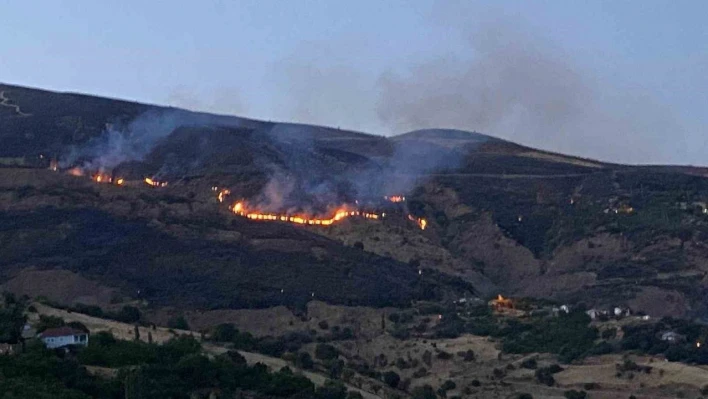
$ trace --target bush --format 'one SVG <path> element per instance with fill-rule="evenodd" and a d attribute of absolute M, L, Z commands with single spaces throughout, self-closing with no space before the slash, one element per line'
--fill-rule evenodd
<path fill-rule="evenodd" d="M 432 386 L 425 384 L 427 385 L 420 386 L 413 389 L 412 394 L 412 399 L 437 399 L 436 394 Z"/>
<path fill-rule="evenodd" d="M 431 352 L 428 350 L 427 350 L 423 353 L 422 358 L 423 362 L 429 367 L 431 367 L 432 363 L 432 352 Z"/>
<path fill-rule="evenodd" d="M 315 393 L 315 397 L 318 399 L 345 399 L 347 394 L 346 388 L 342 382 L 336 381 L 328 380 L 324 385 L 318 388 Z"/>
<path fill-rule="evenodd" d="M 467 362 L 471 362 L 475 360 L 475 355 L 474 351 L 470 349 L 464 352 L 463 353 L 462 358 L 463 356 L 463 361 Z"/>
<path fill-rule="evenodd" d="M 189 326 L 184 316 L 180 315 L 180 316 L 173 318 L 169 320 L 167 326 L 172 329 L 189 330 Z"/>
<path fill-rule="evenodd" d="M 135 323 L 139 321 L 141 317 L 141 314 L 138 308 L 131 306 L 123 306 L 119 312 L 115 314 L 106 315 L 110 318 L 126 323 Z M 188 328 L 181 328 L 183 329 L 189 329 Z"/>
<path fill-rule="evenodd" d="M 297 367 L 307 370 L 310 370 L 314 368 L 314 362 L 311 356 L 308 352 L 298 352 L 296 358 L 295 363 Z"/>
<path fill-rule="evenodd" d="M 569 390 L 564 392 L 564 397 L 568 399 L 586 399 L 588 394 L 584 391 Z"/>
<path fill-rule="evenodd" d="M 521 367 L 523 368 L 530 369 L 536 369 L 537 367 L 537 362 L 535 358 L 530 358 L 525 360 L 521 363 Z"/>
<path fill-rule="evenodd" d="M 588 383 L 585 383 L 582 387 L 586 390 L 594 390 L 599 388 L 599 384 L 592 382 Z"/>
<path fill-rule="evenodd" d="M 323 330 L 328 330 L 329 328 L 328 322 L 325 320 L 323 320 L 318 323 L 319 328 Z"/>
<path fill-rule="evenodd" d="M 550 368 L 546 367 L 546 368 L 537 369 L 535 373 L 535 377 L 538 382 L 545 385 L 550 386 L 555 385 L 555 380 L 552 372 Z"/>
<path fill-rule="evenodd" d="M 706 396 L 708 395 L 708 385 L 704 385 L 700 390 L 701 395 Z"/>
<path fill-rule="evenodd" d="M 401 380 L 399 375 L 395 372 L 391 371 L 388 371 L 383 374 L 383 380 L 388 386 L 393 388 L 397 388 Z"/>
<path fill-rule="evenodd" d="M 239 332 L 233 324 L 222 323 L 218 325 L 214 328 L 210 338 L 215 341 L 220 342 L 232 342 Z"/>
<path fill-rule="evenodd" d="M 63 319 L 59 317 L 55 316 L 50 316 L 40 315 L 39 320 L 36 326 L 37 333 L 40 333 L 48 329 L 61 327 L 65 325 L 65 323 Z"/>
<path fill-rule="evenodd" d="M 413 378 L 421 378 L 427 375 L 428 373 L 427 369 L 423 367 L 421 367 L 412 374 Z"/>
<path fill-rule="evenodd" d="M 334 346 L 326 344 L 318 344 L 315 349 L 315 358 L 322 360 L 332 360 L 338 358 L 338 351 Z"/>
<path fill-rule="evenodd" d="M 452 390 L 456 388 L 456 384 L 454 381 L 450 380 L 446 380 L 441 387 L 444 391 L 447 391 Z"/>
<path fill-rule="evenodd" d="M 533 396 L 531 394 L 527 393 L 521 393 L 517 395 L 517 399 L 533 399 Z"/>
<path fill-rule="evenodd" d="M 453 358 L 453 355 L 450 353 L 443 351 L 439 351 L 436 356 L 438 359 L 445 360 L 449 360 Z"/>

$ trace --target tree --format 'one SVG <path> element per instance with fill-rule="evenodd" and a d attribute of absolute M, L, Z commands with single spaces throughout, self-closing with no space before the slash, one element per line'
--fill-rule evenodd
<path fill-rule="evenodd" d="M 153 337 L 151 331 L 148 331 L 148 337 L 147 335 L 148 342 L 149 344 L 153 344 Z"/>
<path fill-rule="evenodd" d="M 338 353 L 337 349 L 333 346 L 328 344 L 318 344 L 315 349 L 315 355 L 317 359 L 324 360 L 332 360 L 338 358 Z"/>
<path fill-rule="evenodd" d="M 388 371 L 383 374 L 383 380 L 388 386 L 393 388 L 397 388 L 399 384 L 401 379 L 399 375 L 397 373 L 393 371 Z"/>
<path fill-rule="evenodd" d="M 184 316 L 180 315 L 179 317 L 173 318 L 168 321 L 168 327 L 174 329 L 189 330 L 189 326 Z"/>
<path fill-rule="evenodd" d="M 311 356 L 308 352 L 298 352 L 295 362 L 297 367 L 307 370 L 311 370 L 314 366 L 314 362 Z"/>
<path fill-rule="evenodd" d="M 77 321 L 73 321 L 66 324 L 67 326 L 72 328 L 76 330 L 82 331 L 88 333 L 91 331 L 82 323 Z"/>
<path fill-rule="evenodd" d="M 347 399 L 363 399 L 363 397 L 361 393 L 357 391 L 349 391 L 347 395 Z"/>
<path fill-rule="evenodd" d="M 584 391 L 569 390 L 564 392 L 564 397 L 568 399 L 586 399 L 588 394 Z"/>
<path fill-rule="evenodd" d="M 135 323 L 140 320 L 141 316 L 139 309 L 135 307 L 126 305 L 122 307 L 122 309 L 117 314 L 113 315 L 113 318 L 119 321 L 127 323 Z"/>
<path fill-rule="evenodd" d="M 450 380 L 446 380 L 441 387 L 442 390 L 448 391 L 456 388 L 456 384 L 454 381 Z"/>
<path fill-rule="evenodd" d="M 227 323 L 223 323 L 216 326 L 213 331 L 211 335 L 211 339 L 218 342 L 232 342 L 239 332 L 233 324 Z"/>
<path fill-rule="evenodd" d="M 138 325 L 136 324 L 134 327 L 134 340 L 136 341 L 140 341 L 140 333 Z"/>
<path fill-rule="evenodd" d="M 65 325 L 64 321 L 62 318 L 55 316 L 50 316 L 40 315 L 39 321 L 36 326 L 37 332 L 42 332 L 48 329 L 61 327 Z"/>
<path fill-rule="evenodd" d="M 315 395 L 317 399 L 346 399 L 347 392 L 346 388 L 342 382 L 337 381 L 327 380 L 323 386 L 317 389 Z"/>
<path fill-rule="evenodd" d="M 412 394 L 413 399 L 436 399 L 436 394 L 432 386 L 425 384 L 427 385 L 420 386 L 413 389 Z"/>

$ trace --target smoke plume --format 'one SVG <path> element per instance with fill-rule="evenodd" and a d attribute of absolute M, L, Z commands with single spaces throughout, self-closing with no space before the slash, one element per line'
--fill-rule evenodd
<path fill-rule="evenodd" d="M 444 57 L 419 63 L 404 71 L 387 71 L 379 80 L 378 118 L 391 130 L 399 132 L 413 129 L 441 127 L 480 131 L 536 147 L 607 160 L 630 162 L 646 162 L 646 154 L 664 146 L 666 132 L 682 132 L 682 128 L 668 111 L 652 101 L 642 93 L 630 90 L 621 91 L 576 64 L 570 56 L 533 33 L 496 20 L 494 25 L 486 24 L 469 35 L 469 55 Z M 678 151 L 686 150 L 679 145 Z"/>

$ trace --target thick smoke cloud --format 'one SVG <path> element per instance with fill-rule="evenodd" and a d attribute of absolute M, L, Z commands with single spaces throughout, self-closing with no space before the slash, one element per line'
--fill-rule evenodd
<path fill-rule="evenodd" d="M 495 20 L 495 25 L 485 25 L 469 35 L 469 54 L 425 61 L 411 67 L 405 72 L 386 72 L 379 80 L 380 93 L 377 112 L 380 119 L 390 130 L 398 132 L 421 128 L 444 127 L 479 131 L 536 147 L 607 160 L 627 162 L 646 162 L 647 155 L 666 145 L 666 134 L 683 133 L 683 128 L 670 113 L 636 90 L 618 89 L 577 65 L 569 55 L 532 33 Z M 685 151 L 681 143 L 672 142 L 673 153 Z M 654 157 L 657 162 L 668 161 Z"/>
<path fill-rule="evenodd" d="M 426 128 L 448 128 L 481 132 L 537 148 L 617 162 L 638 163 L 669 163 L 687 155 L 688 149 L 683 139 L 689 129 L 646 88 L 634 87 L 618 78 L 601 76 L 585 65 L 573 50 L 561 47 L 518 20 L 501 17 L 491 12 L 469 19 L 475 10 L 460 11 L 454 6 L 454 12 L 441 11 L 438 20 L 453 37 L 463 37 L 462 49 L 453 54 L 422 58 L 391 66 L 381 74 L 365 74 L 354 66 L 317 47 L 303 50 L 278 62 L 272 74 L 277 85 L 272 89 L 275 118 L 354 129 L 389 136 Z"/>

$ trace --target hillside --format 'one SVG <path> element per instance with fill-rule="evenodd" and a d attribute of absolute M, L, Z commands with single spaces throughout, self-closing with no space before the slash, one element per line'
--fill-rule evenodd
<path fill-rule="evenodd" d="M 600 306 L 620 304 L 654 315 L 705 317 L 705 276 L 708 269 L 708 250 L 705 246 L 708 182 L 705 168 L 615 165 L 532 149 L 478 133 L 436 129 L 412 132 L 389 138 L 323 127 L 261 121 L 205 114 L 76 94 L 57 93 L 0 84 L 4 102 L 0 109 L 0 169 L 2 221 L 2 277 L 10 288 L 25 270 L 67 270 L 134 299 L 144 299 L 153 304 L 207 308 L 297 306 L 314 297 L 332 303 L 378 306 L 405 305 L 416 299 L 442 299 L 469 294 L 485 297 L 498 292 Z M 352 216 L 330 227 L 247 220 L 247 213 L 309 219 L 329 217 L 342 207 L 376 215 L 375 221 Z M 99 171 L 114 179 L 125 179 L 124 186 L 97 184 L 89 178 Z M 169 183 L 165 188 L 150 187 L 141 182 L 145 176 Z M 239 217 L 228 209 L 241 200 L 249 209 Z M 231 192 L 223 203 L 218 203 L 213 187 Z M 405 195 L 406 201 L 391 202 L 383 196 Z M 84 177 L 67 175 L 78 168 Z M 56 161 L 57 172 L 47 170 Z"/>

